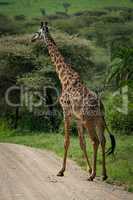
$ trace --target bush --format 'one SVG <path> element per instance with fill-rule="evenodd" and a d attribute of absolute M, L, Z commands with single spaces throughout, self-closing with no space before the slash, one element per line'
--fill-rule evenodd
<path fill-rule="evenodd" d="M 42 15 L 42 16 L 46 16 L 46 12 L 45 8 L 41 8 L 40 11 Z"/>
<path fill-rule="evenodd" d="M 69 8 L 71 5 L 71 4 L 67 2 L 63 2 L 62 4 L 64 8 L 66 14 L 67 13 L 68 13 Z"/>
<path fill-rule="evenodd" d="M 0 118 L 0 132 L 7 130 L 9 130 L 10 127 L 8 121 L 6 119 L 2 118 Z"/>
<path fill-rule="evenodd" d="M 25 15 L 17 15 L 13 18 L 15 18 L 15 20 L 22 21 L 26 20 L 26 19 Z"/>
<path fill-rule="evenodd" d="M 122 100 L 120 96 L 113 97 L 113 99 L 109 94 L 109 97 L 106 103 L 106 114 L 107 120 L 109 124 L 112 129 L 117 130 L 115 131 L 121 134 L 126 134 L 131 135 L 133 132 L 133 123 L 132 125 L 133 119 L 133 113 L 130 107 L 128 113 L 129 114 L 125 114 L 119 111 L 118 112 L 118 108 L 120 108 L 122 103 Z"/>
<path fill-rule="evenodd" d="M 11 18 L 4 15 L 0 14 L 0 35 L 15 34 L 22 32 L 20 25 L 19 27 L 18 24 L 15 22 L 16 21 Z"/>
<path fill-rule="evenodd" d="M 62 19 L 63 20 L 58 20 L 53 23 L 54 26 L 58 29 L 70 34 L 73 34 L 78 32 L 77 29 L 77 24 L 76 26 L 74 25 L 76 22 L 72 20 L 68 20 Z"/>
<path fill-rule="evenodd" d="M 132 134 L 132 127 L 133 129 L 132 125 L 133 117 L 133 113 L 131 112 L 128 113 L 128 115 L 124 115 L 124 114 L 118 112 L 114 112 L 114 114 L 113 112 L 111 117 L 110 115 L 110 122 L 112 129 L 116 129 L 114 130 L 121 132 L 119 133 L 128 134 Z"/>
<path fill-rule="evenodd" d="M 39 116 L 37 117 L 38 116 L 33 116 L 33 113 L 30 113 L 26 112 L 28 113 L 23 113 L 23 116 L 19 122 L 19 126 L 18 127 L 22 130 L 37 131 L 35 130 L 40 131 L 50 131 L 51 127 L 49 120 L 44 117 Z"/>
<path fill-rule="evenodd" d="M 61 16 L 62 17 L 69 17 L 69 15 L 64 12 L 61 12 L 57 11 L 56 14 Z"/>

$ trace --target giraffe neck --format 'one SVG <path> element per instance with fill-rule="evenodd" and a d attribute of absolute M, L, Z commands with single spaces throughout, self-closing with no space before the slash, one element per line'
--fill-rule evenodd
<path fill-rule="evenodd" d="M 50 56 L 52 61 L 56 68 L 56 71 L 58 75 L 61 82 L 62 84 L 63 82 L 63 81 L 67 75 L 68 73 L 69 75 L 71 68 L 70 70 L 70 66 L 65 63 L 64 58 L 59 51 L 58 48 L 55 43 L 51 36 L 50 35 L 46 37 L 45 38 L 46 42 L 49 53 Z"/>
<path fill-rule="evenodd" d="M 56 71 L 61 82 L 62 88 L 63 91 L 68 90 L 70 90 L 77 85 L 81 83 L 80 77 L 78 73 L 73 70 L 70 65 L 65 63 L 64 58 L 59 51 L 58 48 L 55 43 L 53 39 L 50 35 L 51 34 L 47 34 L 45 37 L 45 41 L 47 45 L 48 50 L 52 61 L 56 68 Z"/>

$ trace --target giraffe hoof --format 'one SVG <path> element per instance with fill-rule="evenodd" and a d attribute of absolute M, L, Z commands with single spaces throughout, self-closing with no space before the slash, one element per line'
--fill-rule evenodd
<path fill-rule="evenodd" d="M 60 171 L 57 175 L 57 176 L 62 177 L 64 176 L 64 173 Z"/>
<path fill-rule="evenodd" d="M 104 181 L 109 177 L 106 175 L 104 175 L 102 178 L 103 182 Z"/>
<path fill-rule="evenodd" d="M 92 174 L 88 179 L 88 181 L 93 181 L 94 177 L 95 178 Z"/>
<path fill-rule="evenodd" d="M 94 173 L 92 173 L 88 179 L 88 181 L 93 181 L 94 177 L 95 179 L 96 174 Z"/>
<path fill-rule="evenodd" d="M 93 177 L 90 177 L 89 176 L 88 181 L 93 181 Z"/>

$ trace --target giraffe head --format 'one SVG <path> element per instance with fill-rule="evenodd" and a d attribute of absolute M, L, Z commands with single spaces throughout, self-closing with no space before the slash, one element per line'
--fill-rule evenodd
<path fill-rule="evenodd" d="M 38 31 L 36 32 L 35 33 L 33 36 L 31 41 L 34 42 L 37 40 L 39 40 L 44 39 L 45 41 L 47 34 L 48 36 L 49 31 L 48 28 L 48 24 L 46 21 L 45 23 L 41 22 L 41 25 Z"/>

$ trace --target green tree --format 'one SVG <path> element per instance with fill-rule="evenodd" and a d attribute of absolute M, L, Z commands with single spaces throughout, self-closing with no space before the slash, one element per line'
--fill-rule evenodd
<path fill-rule="evenodd" d="M 41 8 L 40 11 L 42 15 L 42 16 L 46 16 L 46 12 L 45 8 Z"/>
<path fill-rule="evenodd" d="M 119 47 L 115 53 L 112 58 L 111 69 L 109 71 L 108 82 L 114 81 L 117 87 L 120 87 L 124 85 L 122 84 L 129 84 L 133 79 L 133 48 L 124 47 Z"/>
<path fill-rule="evenodd" d="M 71 4 L 67 2 L 65 2 L 62 4 L 65 10 L 65 13 L 68 13 L 69 7 L 70 9 Z"/>

